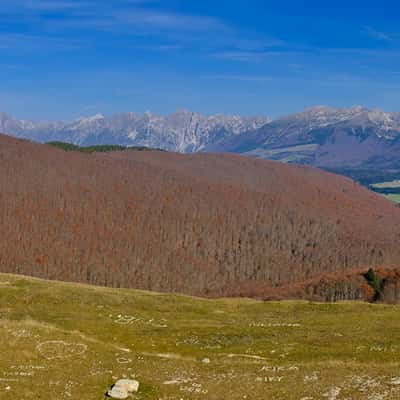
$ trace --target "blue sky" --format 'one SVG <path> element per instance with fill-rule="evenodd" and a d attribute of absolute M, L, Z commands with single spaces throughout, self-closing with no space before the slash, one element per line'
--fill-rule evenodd
<path fill-rule="evenodd" d="M 400 6 L 394 1 L 337 1 L 200 0 L 0 0 L 0 110 L 22 118 L 45 119 L 70 119 L 99 112 L 107 115 L 125 111 L 151 111 L 165 115 L 179 108 L 187 108 L 199 112 L 279 116 L 322 104 L 339 107 L 359 105 L 400 112 Z"/>

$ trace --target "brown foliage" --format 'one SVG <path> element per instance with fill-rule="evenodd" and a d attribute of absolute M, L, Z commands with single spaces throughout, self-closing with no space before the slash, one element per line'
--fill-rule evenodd
<path fill-rule="evenodd" d="M 76 281 L 106 286 L 139 288 L 161 291 L 176 291 L 205 296 L 245 295 L 264 297 L 272 288 L 283 287 L 327 273 L 342 271 L 359 266 L 400 265 L 400 209 L 348 179 L 307 167 L 294 166 L 231 155 L 205 154 L 187 155 L 159 152 L 138 152 L 132 151 L 104 154 L 67 153 L 47 146 L 0 136 L 0 271 L 27 274 L 45 278 Z"/>
<path fill-rule="evenodd" d="M 367 283 L 365 283 L 367 282 L 363 283 L 361 287 L 363 295 L 366 300 L 371 302 L 373 301 L 375 296 L 375 292 L 373 288 Z"/>

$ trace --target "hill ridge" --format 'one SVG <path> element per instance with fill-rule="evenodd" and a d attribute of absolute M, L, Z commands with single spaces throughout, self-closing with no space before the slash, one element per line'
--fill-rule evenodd
<path fill-rule="evenodd" d="M 0 243 L 0 271 L 21 273 L 45 278 L 76 281 L 114 287 L 125 287 L 217 297 L 237 294 L 239 288 L 246 288 L 239 295 L 265 297 L 275 288 L 303 281 L 323 273 L 331 273 L 358 267 L 364 268 L 399 265 L 400 209 L 393 204 L 350 180 L 310 167 L 296 166 L 226 154 L 202 154 L 186 155 L 155 151 L 150 152 L 132 151 L 87 154 L 60 150 L 47 146 L 0 135 L 0 236 L 6 239 Z"/>

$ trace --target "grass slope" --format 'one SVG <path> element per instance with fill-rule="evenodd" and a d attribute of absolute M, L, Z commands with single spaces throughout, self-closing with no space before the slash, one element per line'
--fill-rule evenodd
<path fill-rule="evenodd" d="M 105 392 L 116 379 L 122 377 L 136 377 L 142 385 L 135 399 L 183 400 L 192 399 L 280 399 L 284 400 L 317 399 L 368 399 L 400 399 L 400 322 L 398 318 L 399 307 L 356 303 L 318 304 L 299 302 L 265 303 L 247 300 L 203 300 L 187 297 L 50 282 L 10 275 L 0 275 L 0 399 L 103 399 Z"/>

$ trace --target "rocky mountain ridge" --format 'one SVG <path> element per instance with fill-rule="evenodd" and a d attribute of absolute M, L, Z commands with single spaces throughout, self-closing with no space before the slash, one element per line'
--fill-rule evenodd
<path fill-rule="evenodd" d="M 370 110 L 359 106 L 348 109 L 337 109 L 321 106 L 308 109 L 301 113 L 292 115 L 275 120 L 254 131 L 229 138 L 215 145 L 209 146 L 206 150 L 238 153 L 249 156 L 293 163 L 310 165 L 345 174 L 360 181 L 365 179 L 360 177 L 360 173 L 366 176 L 366 182 L 374 181 L 376 172 L 381 176 L 397 176 L 400 172 L 400 161 L 398 156 L 400 149 L 400 113 L 388 113 L 378 110 Z"/>
<path fill-rule="evenodd" d="M 40 142 L 63 141 L 83 146 L 107 144 L 115 144 L 127 146 L 144 146 L 179 152 L 185 152 L 190 153 L 204 150 L 211 143 L 215 144 L 232 136 L 256 129 L 269 122 L 271 118 L 265 117 L 248 117 L 217 115 L 207 116 L 185 110 L 180 110 L 168 116 L 162 116 L 147 112 L 143 114 L 133 113 L 123 113 L 108 117 L 99 114 L 89 117 L 80 118 L 71 122 L 35 122 L 16 119 L 6 114 L 0 114 L 0 131 L 20 138 L 24 138 Z"/>
<path fill-rule="evenodd" d="M 248 117 L 217 115 L 207 116 L 182 109 L 168 116 L 161 116 L 148 112 L 141 114 L 131 112 L 106 117 L 100 114 L 75 120 L 71 122 L 35 122 L 16 119 L 0 112 L 0 131 L 21 138 L 26 138 L 38 142 L 61 141 L 83 146 L 102 145 L 107 144 L 129 146 L 142 146 L 183 153 L 208 152 L 223 152 L 238 153 L 247 156 L 293 163 L 311 165 L 349 176 L 365 184 L 400 178 L 400 113 L 393 113 L 357 106 L 345 109 L 317 106 L 299 113 L 272 120 L 267 117 Z"/>

